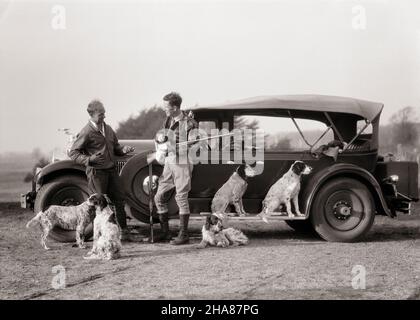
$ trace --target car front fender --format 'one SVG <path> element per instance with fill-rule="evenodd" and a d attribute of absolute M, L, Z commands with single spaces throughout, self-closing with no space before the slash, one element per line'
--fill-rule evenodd
<path fill-rule="evenodd" d="M 148 166 L 147 161 L 147 155 L 152 151 L 145 151 L 136 155 L 129 159 L 122 169 L 120 175 L 120 179 L 122 186 L 124 192 L 126 196 L 126 200 L 127 204 L 139 210 L 143 210 L 144 206 L 137 198 L 134 192 L 135 190 L 135 186 L 133 186 L 135 175 L 142 169 Z"/>
<path fill-rule="evenodd" d="M 85 174 L 85 170 L 86 170 L 85 166 L 78 164 L 75 162 L 71 160 L 61 160 L 63 161 L 59 161 L 51 163 L 41 169 L 41 170 L 36 177 L 36 183 L 41 185 L 45 182 L 46 178 L 56 174 L 56 173 L 64 171 L 75 171 L 82 174 Z"/>
<path fill-rule="evenodd" d="M 396 217 L 389 208 L 379 184 L 373 175 L 369 171 L 351 164 L 343 163 L 337 163 L 318 172 L 311 177 L 310 178 L 305 185 L 304 190 L 302 190 L 302 199 L 304 199 L 304 208 L 305 216 L 309 217 L 310 212 L 313 201 L 317 193 L 328 180 L 339 177 L 348 177 L 356 179 L 365 184 L 371 192 L 374 199 L 377 211 L 385 214 L 391 217 Z"/>

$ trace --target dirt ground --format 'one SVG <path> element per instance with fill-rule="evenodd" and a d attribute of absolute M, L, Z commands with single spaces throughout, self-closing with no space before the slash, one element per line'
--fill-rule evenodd
<path fill-rule="evenodd" d="M 24 225 L 34 215 L 31 211 L 18 208 L 17 204 L 1 204 L 0 209 L 0 299 L 420 299 L 420 215 L 400 216 L 397 220 L 378 216 L 371 231 L 363 242 L 350 244 L 325 242 L 314 236 L 296 233 L 283 222 L 277 221 L 268 225 L 261 222 L 242 221 L 234 224 L 250 237 L 250 245 L 242 247 L 198 249 L 194 248 L 200 241 L 200 231 L 203 221 L 194 219 L 191 223 L 192 241 L 190 245 L 175 247 L 168 244 L 151 244 L 142 242 L 141 238 L 148 234 L 147 226 L 131 220 L 130 224 L 139 241 L 124 244 L 122 259 L 107 262 L 87 261 L 82 258 L 87 250 L 73 248 L 71 244 L 50 242 L 52 250 L 46 251 L 41 248 L 38 229 L 27 230 Z M 62 266 L 65 271 L 65 288 L 54 289 L 57 273 L 53 266 Z M 355 289 L 351 286 L 357 282 L 354 278 L 362 275 L 358 265 L 362 266 L 366 272 L 365 282 L 366 288 Z M 171 229 L 175 233 L 177 229 L 177 221 L 171 221 Z"/>

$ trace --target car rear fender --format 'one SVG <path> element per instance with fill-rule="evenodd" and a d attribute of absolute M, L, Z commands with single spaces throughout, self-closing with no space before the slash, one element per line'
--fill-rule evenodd
<path fill-rule="evenodd" d="M 367 186 L 373 196 L 375 203 L 376 211 L 381 214 L 385 214 L 391 217 L 394 217 L 386 202 L 380 186 L 376 179 L 369 171 L 351 164 L 339 163 L 326 168 L 318 172 L 309 178 L 302 192 L 302 199 L 305 199 L 304 206 L 304 212 L 307 218 L 309 216 L 310 210 L 315 196 L 322 186 L 329 180 L 333 178 L 343 177 L 347 177 L 359 180 Z"/>

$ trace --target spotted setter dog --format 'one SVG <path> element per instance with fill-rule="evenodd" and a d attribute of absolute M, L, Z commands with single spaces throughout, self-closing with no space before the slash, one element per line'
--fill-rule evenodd
<path fill-rule="evenodd" d="M 301 161 L 295 161 L 287 172 L 276 182 L 271 186 L 263 202 L 262 212 L 258 215 L 264 222 L 268 222 L 267 217 L 282 205 L 285 205 L 288 217 L 294 217 L 291 208 L 292 201 L 295 209 L 295 211 L 297 216 L 303 216 L 299 208 L 298 199 L 301 183 L 301 176 L 311 173 L 312 168 Z"/>
<path fill-rule="evenodd" d="M 247 214 L 244 209 L 243 205 L 242 198 L 247 189 L 248 185 L 248 178 L 255 176 L 255 169 L 251 165 L 245 164 L 241 164 L 225 183 L 216 193 L 212 201 L 211 208 L 211 213 L 216 213 L 225 214 L 227 208 L 231 203 L 235 206 L 236 214 L 231 214 L 233 215 L 246 216 Z"/>
<path fill-rule="evenodd" d="M 42 230 L 41 239 L 41 245 L 47 250 L 51 249 L 46 244 L 47 237 L 54 227 L 58 227 L 69 230 L 76 230 L 76 243 L 79 248 L 85 248 L 85 229 L 93 220 L 95 216 L 95 205 L 89 199 L 77 206 L 65 206 L 51 205 L 46 211 L 41 211 L 27 223 L 26 227 L 29 228 L 39 224 Z"/>
<path fill-rule="evenodd" d="M 246 245 L 249 241 L 246 235 L 241 231 L 237 229 L 233 228 L 223 228 L 223 214 L 212 214 L 206 218 L 206 222 L 202 229 L 202 242 L 196 247 L 199 249 L 206 248 L 204 247 L 211 246 L 226 247 L 231 246 Z"/>
<path fill-rule="evenodd" d="M 120 238 L 121 236 L 121 232 L 119 227 L 116 222 L 115 209 L 107 196 L 102 194 L 92 194 L 89 199 L 95 205 L 96 211 L 96 216 L 94 222 L 94 230 L 93 247 L 83 259 L 93 259 L 110 260 L 120 258 L 120 252 L 122 247 Z"/>

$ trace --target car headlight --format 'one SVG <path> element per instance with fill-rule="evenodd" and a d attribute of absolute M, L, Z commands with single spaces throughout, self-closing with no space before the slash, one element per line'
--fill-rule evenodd
<path fill-rule="evenodd" d="M 399 180 L 399 176 L 397 175 L 390 175 L 390 176 L 384 179 L 383 181 L 387 183 L 391 183 L 394 184 L 398 182 Z"/>
<path fill-rule="evenodd" d="M 389 177 L 390 181 L 395 183 L 399 181 L 399 176 L 397 175 L 392 175 Z"/>

